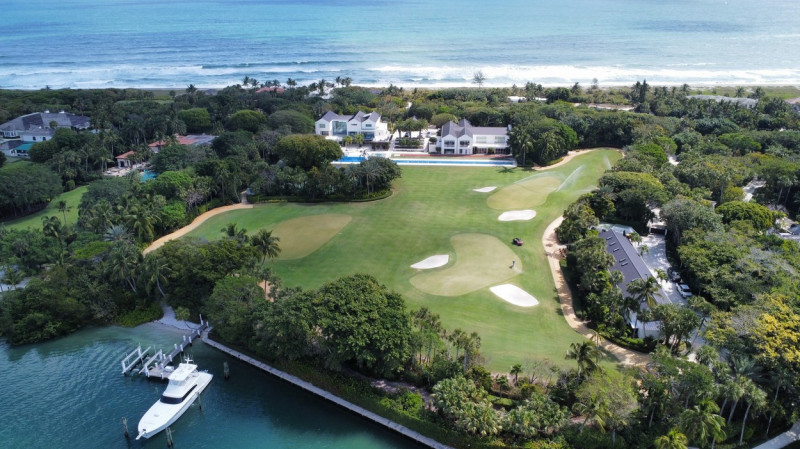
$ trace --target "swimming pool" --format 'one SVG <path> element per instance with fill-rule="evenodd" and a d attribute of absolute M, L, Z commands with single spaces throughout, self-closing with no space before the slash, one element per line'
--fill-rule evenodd
<path fill-rule="evenodd" d="M 144 170 L 141 174 L 141 181 L 143 182 L 157 178 L 157 174 L 149 170 Z"/>
<path fill-rule="evenodd" d="M 401 158 L 397 159 L 390 159 L 399 165 L 429 165 L 452 166 L 501 166 L 512 167 L 516 166 L 516 162 L 509 160 L 467 160 L 445 159 L 438 159 L 434 158 L 428 159 L 420 159 Z M 360 156 L 345 156 L 333 163 L 345 164 L 360 163 L 367 158 Z"/>

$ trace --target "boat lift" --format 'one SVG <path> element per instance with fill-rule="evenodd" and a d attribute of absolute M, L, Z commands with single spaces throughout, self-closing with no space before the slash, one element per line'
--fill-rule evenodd
<path fill-rule="evenodd" d="M 152 356 L 145 360 L 151 348 L 150 346 L 142 352 L 140 344 L 122 361 L 122 374 L 125 375 L 141 362 L 143 367 L 133 373 L 142 374 L 149 378 L 167 379 L 173 370 L 168 366 L 177 356 L 184 352 L 185 348 L 192 345 L 193 341 L 201 336 L 202 332 L 209 328 L 209 321 L 203 320 L 201 315 L 200 326 L 193 330 L 187 335 L 182 335 L 182 341 L 178 344 L 173 344 L 174 347 L 167 355 L 160 349 Z"/>
<path fill-rule="evenodd" d="M 143 360 L 147 355 L 151 348 L 150 345 L 146 350 L 142 351 L 141 345 L 137 345 L 137 347 L 123 359 L 121 363 L 122 367 L 122 374 L 125 375 L 135 366 Z"/>

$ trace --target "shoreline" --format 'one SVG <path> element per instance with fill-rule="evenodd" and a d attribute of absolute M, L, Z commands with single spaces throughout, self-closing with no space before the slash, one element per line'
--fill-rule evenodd
<path fill-rule="evenodd" d="M 433 91 L 447 89 L 510 89 L 515 85 L 520 89 L 524 89 L 524 84 L 528 81 L 520 81 L 512 84 L 487 82 L 480 87 L 466 81 L 458 83 L 447 83 L 425 84 L 411 83 L 407 84 L 356 83 L 351 86 L 372 89 L 382 89 L 387 88 L 391 85 L 408 90 Z M 690 81 L 677 82 L 673 81 L 662 82 L 656 81 L 647 81 L 650 86 L 679 87 L 687 83 L 692 90 L 722 88 L 754 88 L 758 87 L 769 88 L 793 88 L 800 91 L 800 81 L 792 83 L 782 82 L 743 82 L 739 83 L 726 81 L 712 82 L 705 81 L 694 83 Z M 52 90 L 94 90 L 117 89 L 121 90 L 132 89 L 167 94 L 172 90 L 178 94 L 185 93 L 186 87 L 192 82 L 188 82 L 179 86 L 172 87 L 143 85 L 113 86 L 109 85 L 87 86 L 76 87 L 66 85 L 62 86 L 46 85 Z M 627 82 L 601 82 L 598 89 L 602 91 L 629 87 L 642 80 L 634 79 Z M 591 80 L 556 83 L 536 83 L 545 88 L 571 87 L 577 82 L 585 89 L 591 88 Z M 216 91 L 241 84 L 237 81 L 233 81 L 229 84 L 211 85 L 195 85 L 196 91 Z M 42 88 L 3 86 L 0 90 L 9 91 L 37 92 L 46 89 Z M 299 83 L 296 87 L 308 87 L 310 83 Z"/>
<path fill-rule="evenodd" d="M 373 422 L 412 440 L 421 445 L 434 449 L 455 449 L 420 433 L 339 397 L 300 378 L 277 369 L 252 357 L 230 348 L 210 338 L 206 330 L 201 336 L 201 340 L 206 344 L 242 362 L 250 365 L 319 397 L 327 400 L 355 414 Z"/>

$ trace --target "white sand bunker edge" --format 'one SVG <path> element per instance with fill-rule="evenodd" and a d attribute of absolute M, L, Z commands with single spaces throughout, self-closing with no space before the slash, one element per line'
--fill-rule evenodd
<path fill-rule="evenodd" d="M 510 211 L 502 213 L 498 218 L 499 221 L 510 221 L 531 220 L 536 216 L 536 212 L 533 210 L 519 210 L 515 211 Z"/>
<path fill-rule="evenodd" d="M 434 255 L 412 265 L 411 264 L 411 268 L 418 269 L 428 269 L 435 268 L 443 266 L 447 264 L 449 260 L 449 255 Z"/>
<path fill-rule="evenodd" d="M 481 188 L 475 189 L 472 190 L 476 192 L 486 193 L 491 192 L 497 188 L 496 186 L 490 186 Z"/>
<path fill-rule="evenodd" d="M 516 286 L 511 284 L 503 284 L 497 286 L 491 287 L 490 291 L 500 298 L 514 305 L 522 307 L 530 307 L 538 305 L 539 303 L 537 299 L 528 293 Z"/>

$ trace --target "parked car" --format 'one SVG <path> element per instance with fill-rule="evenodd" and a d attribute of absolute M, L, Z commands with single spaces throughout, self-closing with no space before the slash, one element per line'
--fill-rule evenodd
<path fill-rule="evenodd" d="M 689 286 L 685 284 L 677 284 L 679 293 L 683 298 L 687 298 L 693 296 L 693 294 L 691 291 Z"/>
<path fill-rule="evenodd" d="M 670 267 L 667 271 L 668 276 L 670 281 L 672 281 L 678 283 L 680 282 L 680 273 L 676 270 Z"/>

